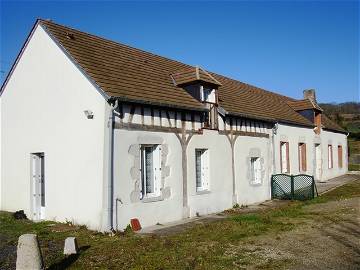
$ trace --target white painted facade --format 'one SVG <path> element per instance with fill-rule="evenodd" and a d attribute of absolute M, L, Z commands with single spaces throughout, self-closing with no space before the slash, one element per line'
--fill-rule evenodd
<path fill-rule="evenodd" d="M 323 129 L 319 135 L 315 134 L 312 128 L 307 128 L 282 124 L 278 124 L 277 134 L 274 136 L 276 148 L 275 154 L 275 173 L 281 173 L 280 156 L 280 142 L 289 142 L 289 146 L 290 174 L 298 174 L 303 173 L 316 176 L 316 156 L 315 145 L 319 143 L 321 151 L 322 176 L 316 180 L 323 181 L 345 174 L 347 171 L 348 166 L 347 153 L 347 136 L 344 134 L 332 132 Z M 306 148 L 307 170 L 304 172 L 299 169 L 299 156 L 298 147 L 299 143 L 306 143 Z M 328 160 L 328 145 L 332 145 L 333 149 L 333 168 L 329 169 L 327 164 Z M 342 153 L 343 165 L 341 169 L 339 167 L 337 147 L 342 145 Z"/>
<path fill-rule="evenodd" d="M 37 25 L 1 96 L 1 183 L 0 188 L 1 210 L 12 211 L 23 209 L 29 218 L 33 217 L 31 183 L 32 179 L 30 158 L 32 153 L 43 153 L 45 158 L 45 210 L 44 219 L 85 225 L 94 230 L 124 229 L 132 218 L 137 218 L 144 227 L 222 211 L 231 207 L 235 204 L 244 205 L 265 201 L 271 198 L 270 185 L 271 174 L 280 173 L 280 141 L 289 142 L 290 174 L 299 174 L 298 143 L 307 143 L 307 171 L 300 173 L 315 174 L 315 144 L 321 144 L 322 180 L 347 173 L 347 150 L 346 135 L 322 130 L 319 136 L 310 128 L 280 124 L 274 133 L 274 124 L 262 121 L 233 117 L 218 116 L 219 130 L 202 129 L 201 112 L 190 112 L 172 108 L 163 108 L 120 102 L 116 108 L 113 133 L 111 122 L 111 108 L 101 91 L 95 86 L 42 28 Z M 155 198 L 141 198 L 140 188 L 141 184 L 140 152 L 142 145 L 159 145 L 161 149 L 160 195 Z M 208 190 L 196 191 L 195 149 L 206 149 L 208 154 Z M 326 163 L 328 143 L 333 145 L 333 169 L 328 169 Z M 338 169 L 337 145 L 343 146 L 343 169 Z M 251 166 L 251 158 L 258 158 L 258 175 L 255 182 Z M 92 111 L 94 119 L 88 119 L 83 111 Z M 111 150 L 113 154 L 113 173 L 111 173 Z"/>
<path fill-rule="evenodd" d="M 31 199 L 30 154 L 43 152 L 45 156 L 45 179 L 46 199 L 45 219 L 65 222 L 66 220 L 76 223 L 88 225 L 92 229 L 100 228 L 102 209 L 102 189 L 104 144 L 105 100 L 94 87 L 49 37 L 42 28 L 38 26 L 20 59 L 1 96 L 2 107 L 1 118 L 1 148 L 2 152 L 1 181 L 1 210 L 16 211 L 22 208 L 28 217 L 32 218 Z M 94 112 L 95 118 L 90 120 L 85 117 L 84 110 L 90 110 Z"/>

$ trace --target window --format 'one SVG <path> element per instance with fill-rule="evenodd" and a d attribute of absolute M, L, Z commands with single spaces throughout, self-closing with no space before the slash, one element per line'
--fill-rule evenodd
<path fill-rule="evenodd" d="M 196 191 L 201 191 L 208 190 L 209 188 L 209 169 L 208 162 L 209 164 L 208 157 L 208 150 L 206 149 L 196 149 L 195 152 L 195 157 L 196 177 Z"/>
<path fill-rule="evenodd" d="M 158 145 L 142 145 L 141 148 L 141 198 L 150 197 L 155 197 L 160 196 L 161 170 L 161 147 Z"/>
<path fill-rule="evenodd" d="M 215 93 L 215 89 L 210 88 L 206 87 L 203 86 L 202 89 L 202 101 L 213 103 L 216 103 Z"/>
<path fill-rule="evenodd" d="M 298 148 L 299 166 L 299 172 L 306 172 L 307 168 L 306 157 L 306 144 L 304 143 L 299 143 Z"/>
<path fill-rule="evenodd" d="M 261 184 L 261 167 L 260 158 L 256 157 L 252 157 L 250 161 L 251 163 L 251 182 L 255 184 Z"/>
<path fill-rule="evenodd" d="M 343 155 L 342 146 L 340 145 L 338 145 L 338 167 L 341 168 L 343 167 Z"/>
<path fill-rule="evenodd" d="M 281 172 L 284 173 L 290 173 L 290 169 L 289 154 L 289 143 L 287 142 L 281 142 L 280 145 L 280 154 Z"/>
<path fill-rule="evenodd" d="M 328 145 L 328 166 L 329 170 L 331 168 L 333 168 L 333 152 L 332 145 Z"/>

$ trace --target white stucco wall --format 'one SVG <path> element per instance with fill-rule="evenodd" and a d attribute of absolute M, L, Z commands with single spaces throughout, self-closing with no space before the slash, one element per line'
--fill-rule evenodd
<path fill-rule="evenodd" d="M 184 211 L 183 207 L 182 160 L 181 145 L 176 135 L 172 133 L 137 131 L 132 131 L 121 129 L 115 129 L 114 168 L 114 227 L 121 230 L 127 226 L 132 218 L 138 218 L 143 227 L 179 220 L 183 218 Z M 187 148 L 187 178 L 188 204 L 190 217 L 220 212 L 233 206 L 231 149 L 230 144 L 225 135 L 219 135 L 217 131 L 205 130 L 202 135 L 194 135 L 191 139 Z M 271 166 L 270 139 L 240 136 L 237 140 L 235 148 L 236 191 L 239 204 L 249 204 L 266 200 L 270 198 L 270 190 L 269 177 Z M 133 145 L 144 144 L 158 144 L 167 145 L 168 153 L 165 165 L 170 167 L 170 174 L 165 179 L 164 189 L 170 187 L 171 194 L 169 198 L 150 202 L 139 201 L 133 202 L 131 198 L 131 192 L 134 191 L 135 182 L 132 172 L 134 168 L 134 162 L 138 162 L 130 152 Z M 209 192 L 196 192 L 195 161 L 195 151 L 197 149 L 208 149 L 210 174 Z M 260 153 L 259 157 L 263 159 L 263 170 L 262 183 L 258 185 L 250 184 L 249 167 L 249 158 L 254 149 Z"/>
<path fill-rule="evenodd" d="M 230 144 L 225 135 L 219 135 L 217 131 L 205 130 L 204 131 L 203 135 L 194 135 L 187 148 L 188 174 L 188 190 L 190 214 L 191 217 L 196 216 L 196 212 L 201 215 L 212 213 L 219 212 L 232 207 L 232 172 L 231 149 Z M 208 149 L 209 161 L 209 168 L 210 172 L 209 179 L 209 192 L 204 194 L 196 192 L 195 149 Z"/>
<path fill-rule="evenodd" d="M 235 165 L 236 187 L 236 191 L 239 205 L 247 205 L 267 200 L 271 198 L 270 187 L 270 178 L 272 166 L 271 145 L 271 140 L 268 138 L 244 137 L 239 137 L 236 142 L 235 147 Z M 262 173 L 261 184 L 253 184 L 250 177 L 250 157 L 259 157 L 261 160 Z"/>
<path fill-rule="evenodd" d="M 182 219 L 183 208 L 182 207 L 182 196 L 183 192 L 182 185 L 181 145 L 175 134 L 170 133 L 156 132 L 132 131 L 116 129 L 114 139 L 114 198 L 114 227 L 120 230 L 124 229 L 130 222 L 131 218 L 138 218 L 143 227 L 154 225 L 157 223 L 164 223 Z M 132 202 L 130 196 L 132 191 L 134 191 L 135 181 L 131 175 L 131 171 L 134 165 L 136 161 L 133 155 L 129 154 L 129 148 L 133 145 L 144 143 L 144 139 L 148 144 L 160 144 L 168 146 L 168 152 L 166 165 L 170 167 L 170 174 L 165 179 L 164 187 L 170 187 L 171 194 L 169 198 L 162 200 L 151 202 L 144 202 L 142 201 Z M 116 203 L 116 199 L 120 199 L 121 201 Z"/>
<path fill-rule="evenodd" d="M 322 152 L 322 178 L 317 180 L 324 180 L 345 174 L 347 171 L 347 138 L 345 134 L 330 132 L 323 129 L 319 135 L 315 134 L 312 128 L 298 127 L 283 124 L 279 124 L 277 132 L 275 136 L 275 173 L 281 173 L 280 160 L 280 142 L 289 142 L 290 174 L 294 174 L 305 173 L 311 175 L 315 175 L 315 144 L 320 144 Z M 306 143 L 307 172 L 299 172 L 298 143 Z M 333 144 L 333 163 L 334 165 L 332 169 L 328 169 L 327 159 L 328 155 L 327 150 L 328 144 Z M 338 168 L 338 154 L 337 149 L 338 145 L 342 145 L 343 151 L 343 168 Z"/>
<path fill-rule="evenodd" d="M 347 137 L 345 134 L 330 132 L 331 131 L 322 130 L 321 135 L 320 133 L 322 151 L 323 167 L 322 180 L 327 180 L 331 178 L 345 174 L 348 170 L 348 160 L 347 153 L 348 149 L 347 144 Z M 329 169 L 328 166 L 328 144 L 332 145 L 333 151 L 333 168 Z M 343 150 L 343 164 L 342 168 L 339 168 L 338 163 L 338 146 L 341 145 Z"/>
<path fill-rule="evenodd" d="M 12 211 L 24 209 L 26 214 L 31 217 L 30 208 L 30 153 L 45 152 L 45 176 L 46 202 L 45 219 L 50 220 L 63 221 L 68 220 L 73 222 L 87 225 L 94 230 L 100 228 L 102 206 L 104 138 L 105 100 L 94 87 L 82 74 L 40 26 L 38 26 L 24 52 L 2 95 L 1 122 L 2 167 L 1 210 Z M 94 114 L 94 119 L 90 120 L 85 117 L 84 110 L 91 110 Z"/>
<path fill-rule="evenodd" d="M 2 206 L 2 198 L 1 200 L 2 196 L 2 191 L 1 193 L 2 187 L 2 168 L 1 170 L 2 166 L 2 162 L 1 160 L 2 154 L 2 139 L 1 141 L 2 128 L 1 121 L 2 123 L 1 110 L 2 112 L 1 107 L 2 100 L 0 95 L 0 209 L 2 209 L 1 204 Z"/>

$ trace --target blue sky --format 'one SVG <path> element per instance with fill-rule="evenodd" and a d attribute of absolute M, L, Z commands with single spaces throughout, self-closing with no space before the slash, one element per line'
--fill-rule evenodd
<path fill-rule="evenodd" d="M 36 18 L 49 18 L 58 23 L 66 25 L 193 65 L 199 65 L 207 69 L 262 88 L 297 98 L 302 98 L 302 89 L 315 88 L 319 102 L 333 102 L 360 101 L 359 88 L 359 1 L 277 1 L 252 1 L 211 2 L 201 1 L 148 2 L 92 1 L 66 2 L 44 1 L 32 2 L 28 1 L 18 2 L 1 0 L 1 35 L 0 82 L 2 83 Z"/>

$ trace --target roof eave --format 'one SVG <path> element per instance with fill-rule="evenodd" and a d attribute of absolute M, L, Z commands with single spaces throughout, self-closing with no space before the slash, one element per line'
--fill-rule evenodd
<path fill-rule="evenodd" d="M 201 104 L 198 108 L 187 106 L 172 104 L 161 102 L 148 101 L 137 99 L 133 99 L 125 97 L 119 96 L 113 96 L 109 97 L 112 99 L 116 99 L 123 102 L 134 103 L 138 104 L 156 106 L 183 110 L 194 111 L 206 112 L 209 110 L 205 107 L 202 108 Z"/>
<path fill-rule="evenodd" d="M 38 18 L 32 27 L 31 30 L 28 35 L 20 50 L 15 59 L 2 85 L 1 84 L 0 92 L 0 96 L 1 96 L 6 86 L 18 63 L 26 48 L 36 29 L 40 22 L 40 21 Z"/>

